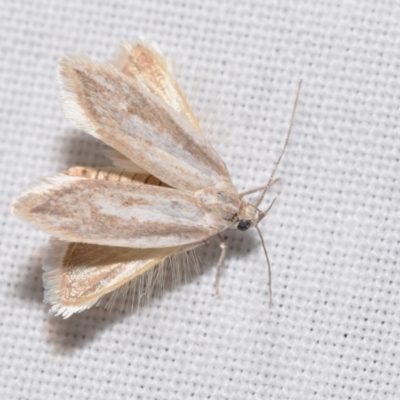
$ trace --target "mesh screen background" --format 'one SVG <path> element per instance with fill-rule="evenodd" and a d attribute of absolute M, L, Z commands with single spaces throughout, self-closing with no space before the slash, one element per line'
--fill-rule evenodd
<path fill-rule="evenodd" d="M 74 1 L 62 2 L 2 0 L 0 22 L 1 247 L 0 394 L 1 399 L 249 399 L 398 399 L 400 394 L 399 232 L 399 131 L 400 3 L 395 1 L 229 1 Z M 285 137 L 299 79 L 304 81 L 290 145 L 277 174 L 282 180 L 270 190 L 264 206 L 277 195 L 277 202 L 261 227 L 267 244 L 273 272 L 274 307 L 268 308 L 267 266 L 256 231 L 226 233 L 229 251 L 221 277 L 221 298 L 215 299 L 213 287 L 218 244 L 215 240 L 198 251 L 204 265 L 201 274 L 175 290 L 169 290 L 136 313 L 95 308 L 66 320 L 47 315 L 48 306 L 42 303 L 41 259 L 47 236 L 9 215 L 11 201 L 32 181 L 76 165 L 102 166 L 108 163 L 102 152 L 105 147 L 84 133 L 72 129 L 62 114 L 57 95 L 56 68 L 58 58 L 69 53 L 86 54 L 101 61 L 112 54 L 122 39 L 136 39 L 140 34 L 157 43 L 163 51 L 174 56 L 184 86 L 192 87 L 190 96 L 199 114 L 219 103 L 224 130 L 211 117 L 212 137 L 227 164 L 235 185 L 241 190 L 265 183 Z"/>

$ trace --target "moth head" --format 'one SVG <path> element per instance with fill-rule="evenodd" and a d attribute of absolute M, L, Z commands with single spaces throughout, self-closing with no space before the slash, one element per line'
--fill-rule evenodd
<path fill-rule="evenodd" d="M 258 208 L 253 205 L 249 203 L 245 202 L 243 202 L 237 218 L 238 218 L 238 222 L 237 223 L 236 228 L 241 231 L 245 231 L 252 227 L 256 226 L 258 222 Z"/>

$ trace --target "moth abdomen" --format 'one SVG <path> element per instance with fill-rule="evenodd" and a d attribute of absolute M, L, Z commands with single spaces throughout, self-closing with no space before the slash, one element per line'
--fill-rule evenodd
<path fill-rule="evenodd" d="M 98 168 L 78 166 L 76 166 L 64 171 L 64 174 L 71 176 L 85 178 L 90 179 L 103 180 L 123 182 L 130 182 L 146 184 L 156 186 L 169 187 L 169 186 L 157 178 L 150 174 L 146 173 L 135 173 L 120 169 L 111 167 Z"/>

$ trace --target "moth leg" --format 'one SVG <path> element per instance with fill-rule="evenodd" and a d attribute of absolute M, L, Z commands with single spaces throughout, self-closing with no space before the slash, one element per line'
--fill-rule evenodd
<path fill-rule="evenodd" d="M 217 234 L 217 237 L 220 243 L 221 252 L 220 255 L 216 268 L 216 274 L 214 288 L 215 286 L 215 293 L 216 297 L 219 297 L 219 287 L 220 271 L 224 260 L 226 256 L 227 249 L 228 247 L 224 240 L 220 234 Z"/>
<path fill-rule="evenodd" d="M 258 191 L 259 191 L 263 190 L 268 186 L 266 185 L 263 186 L 251 189 L 248 190 L 240 193 L 239 196 L 242 197 L 246 195 L 248 195 L 254 193 Z M 269 186 L 270 187 L 271 187 L 281 179 L 279 178 L 277 178 L 273 180 Z"/>

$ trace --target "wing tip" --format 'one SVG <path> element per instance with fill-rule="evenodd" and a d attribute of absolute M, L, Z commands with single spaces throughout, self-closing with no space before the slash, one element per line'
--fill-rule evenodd
<path fill-rule="evenodd" d="M 29 216 L 31 213 L 32 208 L 36 205 L 41 196 L 45 195 L 49 187 L 50 182 L 50 178 L 42 178 L 31 185 L 22 192 L 13 202 L 11 206 L 11 214 L 21 219 L 26 221 L 31 222 Z"/>
<path fill-rule="evenodd" d="M 79 77 L 78 71 L 82 71 L 83 67 L 93 65 L 93 61 L 86 57 L 80 56 L 75 56 L 71 55 L 60 59 L 58 65 L 58 70 L 57 79 L 59 87 L 59 95 L 61 104 L 65 117 L 78 129 L 83 130 L 95 137 L 98 138 L 95 127 L 87 116 L 81 100 L 81 90 L 82 84 Z"/>
<path fill-rule="evenodd" d="M 53 234 L 51 227 L 47 224 L 43 218 L 42 208 L 49 200 L 57 189 L 67 185 L 72 181 L 83 179 L 85 178 L 70 176 L 62 173 L 56 175 L 43 178 L 35 182 L 27 188 L 15 199 L 11 205 L 11 213 L 16 217 L 42 231 Z M 70 237 L 67 235 L 63 235 L 63 239 L 74 239 L 74 237 Z"/>
<path fill-rule="evenodd" d="M 135 44 L 125 41 L 121 41 L 118 47 L 114 52 L 111 57 L 107 60 L 107 64 L 114 67 L 115 68 L 120 71 L 122 71 L 128 61 L 129 53 L 135 45 Z"/>
<path fill-rule="evenodd" d="M 150 52 L 157 60 L 157 62 L 164 66 L 173 76 L 174 74 L 171 61 L 169 58 L 165 57 L 162 51 L 156 42 L 148 42 L 144 36 L 139 36 L 138 40 L 132 41 L 121 41 L 118 47 L 111 57 L 107 60 L 107 64 L 112 66 L 118 70 L 123 72 L 124 68 L 129 61 L 130 54 L 134 51 L 139 51 L 140 47 L 142 52 Z"/>
<path fill-rule="evenodd" d="M 11 205 L 11 214 L 16 217 L 25 221 L 27 220 L 26 216 L 27 212 L 26 202 L 24 200 L 23 195 L 20 195 L 19 197 L 15 199 Z"/>

